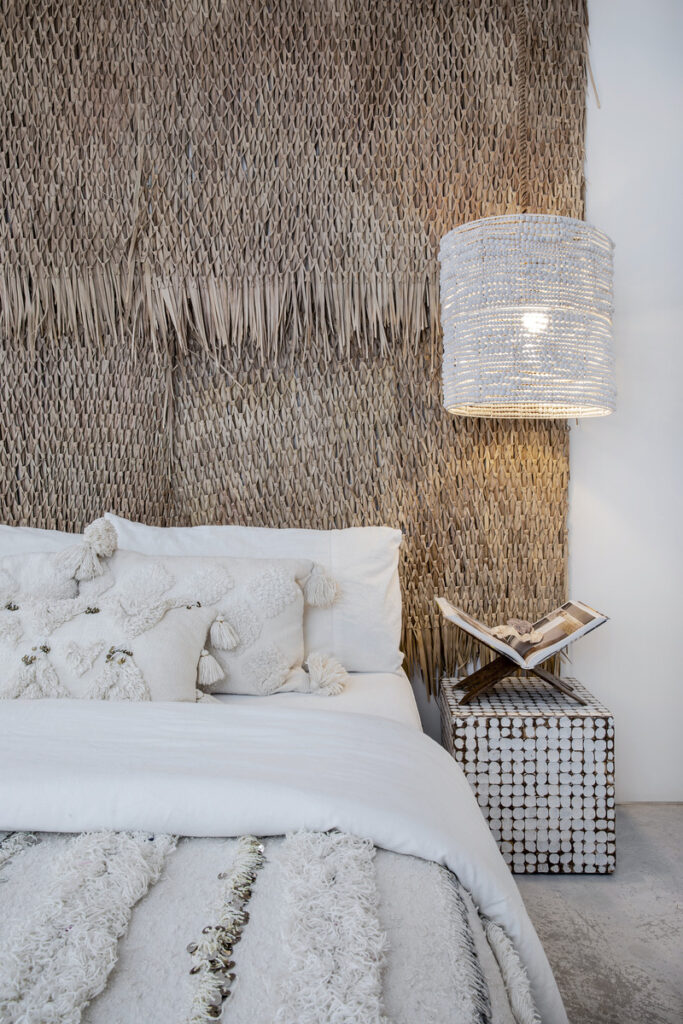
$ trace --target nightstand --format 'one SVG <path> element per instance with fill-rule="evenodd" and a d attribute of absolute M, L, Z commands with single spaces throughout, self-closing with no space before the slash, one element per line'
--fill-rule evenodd
<path fill-rule="evenodd" d="M 442 743 L 461 765 L 506 862 L 514 873 L 608 873 L 614 870 L 616 857 L 614 774 L 614 728 L 612 714 L 575 680 L 571 683 L 587 704 L 581 705 L 536 679 L 511 678 L 499 682 L 493 690 L 465 705 L 458 704 L 463 692 L 452 679 L 441 680 L 440 693 Z"/>

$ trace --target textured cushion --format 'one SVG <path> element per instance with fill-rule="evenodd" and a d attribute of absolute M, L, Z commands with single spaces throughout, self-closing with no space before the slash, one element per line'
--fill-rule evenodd
<path fill-rule="evenodd" d="M 5 696 L 106 696 L 119 698 L 193 700 L 196 681 L 203 689 L 231 693 L 266 694 L 287 689 L 330 694 L 340 691 L 347 675 L 340 665 L 323 654 L 312 653 L 304 669 L 303 630 L 304 587 L 307 601 L 320 605 L 332 603 L 337 593 L 336 584 L 310 560 L 156 557 L 117 549 L 115 526 L 101 518 L 86 528 L 82 536 L 69 536 L 69 544 L 56 552 L 10 556 L 0 563 L 0 654 L 4 659 L 0 689 Z M 45 542 L 60 535 L 28 530 L 28 535 Z M 212 644 L 206 637 L 210 625 Z"/>
<path fill-rule="evenodd" d="M 194 604 L 211 609 L 211 631 L 199 667 L 199 685 L 204 689 L 224 693 L 268 694 L 290 690 L 326 693 L 336 692 L 314 671 L 308 672 L 301 667 L 304 657 L 303 634 L 304 587 L 310 592 L 309 582 L 318 580 L 316 568 L 310 560 L 147 556 L 119 550 L 111 560 L 117 575 L 116 602 L 121 614 L 134 622 L 155 616 L 169 608 Z"/>
<path fill-rule="evenodd" d="M 326 531 L 228 526 L 211 526 L 160 528 L 134 523 L 109 513 L 105 517 L 116 526 L 120 547 L 152 554 L 167 555 L 217 555 L 264 558 L 305 558 L 322 565 L 337 582 L 340 594 L 331 608 L 307 608 L 304 620 L 304 648 L 306 657 L 317 651 L 324 651 L 338 659 L 351 672 L 398 672 L 403 660 L 400 650 L 401 600 L 398 567 L 399 550 L 402 537 L 400 531 L 384 527 L 355 528 Z"/>
<path fill-rule="evenodd" d="M 0 696 L 7 698 L 70 697 L 110 699 L 194 701 L 199 661 L 214 614 L 212 608 L 146 608 L 147 615 L 127 616 L 121 612 L 121 596 L 125 593 L 126 557 L 108 558 L 100 573 L 77 584 L 72 578 L 68 597 L 62 580 L 66 563 L 53 554 L 19 555 L 0 561 L 3 600 L 0 606 Z M 53 587 L 44 586 L 52 574 Z"/>

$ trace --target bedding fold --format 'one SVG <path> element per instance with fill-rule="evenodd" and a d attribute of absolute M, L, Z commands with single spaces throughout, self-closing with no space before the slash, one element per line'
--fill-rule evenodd
<path fill-rule="evenodd" d="M 481 912 L 506 930 L 527 970 L 544 1024 L 566 1024 L 567 1019 L 552 973 L 514 882 L 501 857 L 460 768 L 440 746 L 414 729 L 373 716 L 312 711 L 293 714 L 284 709 L 172 703 L 146 704 L 45 700 L 8 702 L 0 708 L 0 830 L 70 832 L 98 830 L 139 831 L 194 836 L 282 835 L 300 828 L 320 832 L 335 828 L 368 839 L 381 848 L 446 865 L 471 893 Z"/>

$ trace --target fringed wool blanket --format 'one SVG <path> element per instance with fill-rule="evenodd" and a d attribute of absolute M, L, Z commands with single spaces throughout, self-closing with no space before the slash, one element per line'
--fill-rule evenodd
<path fill-rule="evenodd" d="M 300 832 L 283 839 L 183 839 L 145 834 L 103 832 L 68 836 L 15 833 L 0 843 L 0 1019 L 7 1024 L 127 1024 L 136 1019 L 152 1024 L 201 1024 L 215 1020 L 284 1024 L 539 1024 L 527 979 L 510 942 L 498 928 L 497 968 L 469 896 L 447 869 L 413 858 L 375 850 L 369 841 L 339 833 Z"/>
<path fill-rule="evenodd" d="M 0 1019 L 19 1024 L 88 1020 L 89 1024 L 116 1024 L 133 1019 L 156 1021 L 224 1019 L 282 1024 L 350 1024 L 388 1021 L 445 1024 L 490 1020 L 491 993 L 475 939 L 499 960 L 517 1022 L 535 1021 L 535 1005 L 544 1024 L 566 1024 L 566 1017 L 549 965 L 514 884 L 460 769 L 444 750 L 416 730 L 374 716 L 211 705 L 109 703 L 43 700 L 7 702 L 0 712 L 0 828 L 83 835 L 10 835 L 3 843 L 0 928 Z M 473 928 L 468 893 L 485 923 Z"/>

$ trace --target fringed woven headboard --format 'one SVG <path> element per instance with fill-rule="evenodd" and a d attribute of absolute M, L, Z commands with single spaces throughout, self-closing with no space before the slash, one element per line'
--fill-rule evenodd
<path fill-rule="evenodd" d="M 163 4 L 110 0 L 82 5 L 26 0 L 1 7 L 0 60 L 3 218 L 0 222 L 0 297 L 2 418 L 0 516 L 7 522 L 78 529 L 107 508 L 154 523 L 240 522 L 257 525 L 326 527 L 386 523 L 403 528 L 404 645 L 410 663 L 420 665 L 427 680 L 471 653 L 464 640 L 440 625 L 433 598 L 444 591 L 487 620 L 541 613 L 566 596 L 568 443 L 564 424 L 456 419 L 444 412 L 440 398 L 437 253 L 440 235 L 462 221 L 519 209 L 582 216 L 586 17 L 583 0 L 455 0 L 417 4 L 409 0 L 236 0 L 218 4 L 181 0 Z"/>

